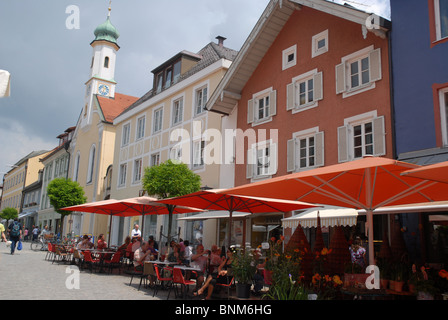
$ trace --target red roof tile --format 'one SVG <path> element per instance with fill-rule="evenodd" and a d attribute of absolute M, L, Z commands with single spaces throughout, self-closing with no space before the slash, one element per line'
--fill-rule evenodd
<path fill-rule="evenodd" d="M 133 103 L 139 99 L 139 98 L 131 96 L 118 93 L 115 93 L 115 98 L 110 98 L 98 96 L 98 100 L 105 119 L 107 122 L 111 122 L 123 111 L 129 106 Z"/>

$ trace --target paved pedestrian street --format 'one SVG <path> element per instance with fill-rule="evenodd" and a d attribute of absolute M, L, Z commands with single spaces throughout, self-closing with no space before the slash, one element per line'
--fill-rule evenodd
<path fill-rule="evenodd" d="M 116 269 L 113 274 L 101 273 L 92 273 L 86 270 L 76 273 L 76 266 L 44 260 L 47 252 L 35 252 L 31 250 L 29 243 L 24 243 L 21 251 L 16 251 L 14 255 L 10 255 L 10 248 L 2 241 L 0 247 L 0 273 L 1 281 L 0 300 L 118 300 L 153 300 L 166 299 L 166 293 L 160 290 L 157 297 L 152 297 L 153 291 L 150 289 L 138 288 L 140 277 L 134 278 L 131 286 L 129 286 L 130 276 L 124 273 L 120 275 Z"/>

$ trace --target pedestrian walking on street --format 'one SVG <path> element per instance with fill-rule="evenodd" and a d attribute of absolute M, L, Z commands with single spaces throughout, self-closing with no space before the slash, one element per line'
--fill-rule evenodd
<path fill-rule="evenodd" d="M 0 232 L 2 241 L 6 242 L 7 240 L 5 234 L 5 229 L 4 225 L 0 223 Z"/>
<path fill-rule="evenodd" d="M 22 227 L 20 223 L 18 222 L 18 218 L 15 218 L 13 222 L 10 225 L 8 229 L 9 229 L 10 238 L 11 244 L 11 255 L 13 255 L 16 247 L 16 244 L 20 241 L 22 234 Z"/>

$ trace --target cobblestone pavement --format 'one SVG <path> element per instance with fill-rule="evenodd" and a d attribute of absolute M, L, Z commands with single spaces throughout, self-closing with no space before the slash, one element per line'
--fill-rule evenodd
<path fill-rule="evenodd" d="M 123 273 L 119 275 L 117 269 L 113 274 L 91 273 L 83 270 L 79 273 L 79 289 L 71 288 L 78 283 L 73 280 L 76 274 L 71 268 L 76 267 L 65 264 L 45 260 L 46 252 L 35 252 L 30 249 L 30 244 L 25 242 L 21 251 L 16 251 L 14 255 L 10 255 L 10 248 L 2 241 L 0 247 L 0 273 L 1 281 L 0 300 L 101 300 L 155 300 L 166 299 L 166 292 L 160 291 L 156 297 L 152 297 L 153 291 L 149 289 L 138 289 L 140 278 L 134 278 L 131 286 L 129 286 L 130 276 Z M 175 297 L 172 291 L 171 295 Z"/>

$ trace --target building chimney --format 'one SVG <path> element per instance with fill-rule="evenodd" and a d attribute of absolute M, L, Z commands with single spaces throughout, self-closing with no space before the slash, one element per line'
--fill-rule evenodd
<path fill-rule="evenodd" d="M 221 36 L 216 36 L 218 37 L 214 38 L 218 40 L 218 45 L 221 47 L 223 47 L 224 40 L 226 40 L 226 38 Z"/>

